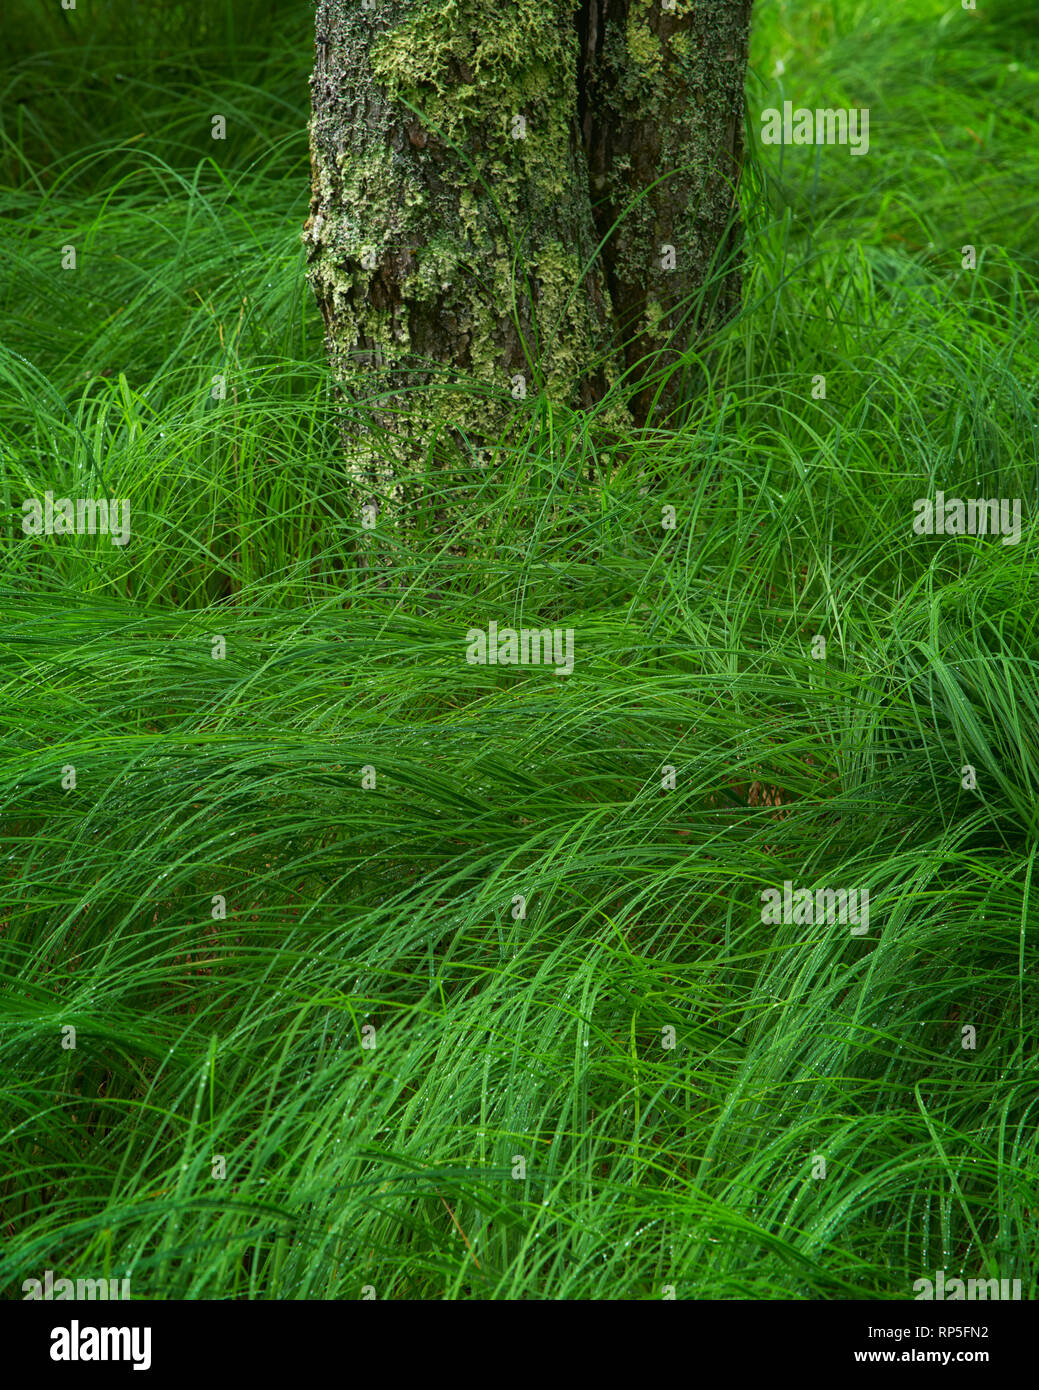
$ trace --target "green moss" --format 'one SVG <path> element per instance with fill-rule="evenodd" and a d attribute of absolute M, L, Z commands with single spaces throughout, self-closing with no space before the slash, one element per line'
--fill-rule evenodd
<path fill-rule="evenodd" d="M 317 140 L 315 197 L 329 216 L 311 236 L 310 280 L 333 314 L 332 360 L 341 386 L 356 381 L 355 347 L 374 351 L 389 380 L 415 349 L 411 339 L 435 338 L 437 323 L 451 322 L 451 339 L 473 379 L 501 392 L 500 405 L 462 396 L 438 399 L 447 419 L 463 428 L 492 428 L 514 407 L 508 395 L 512 375 L 522 372 L 532 393 L 540 382 L 553 398 L 569 404 L 603 341 L 580 278 L 579 244 L 589 252 L 594 240 L 575 148 L 572 114 L 576 103 L 576 34 L 569 0 L 488 10 L 477 0 L 404 0 L 388 27 L 375 31 L 350 14 L 338 39 L 351 115 L 363 101 L 367 119 L 332 128 L 340 138 Z M 394 304 L 372 285 L 385 266 Z M 526 117 L 525 138 L 514 138 L 513 115 Z M 360 267 L 362 254 L 375 251 L 377 271 Z"/>
<path fill-rule="evenodd" d="M 368 349 L 389 390 L 449 377 L 484 386 L 483 395 L 428 393 L 432 415 L 477 437 L 495 434 L 518 409 L 509 394 L 512 376 L 522 372 L 531 395 L 542 386 L 550 400 L 570 406 L 589 401 L 623 364 L 610 364 L 590 389 L 590 377 L 605 357 L 611 313 L 602 278 L 593 296 L 580 274 L 596 243 L 575 126 L 577 37 L 570 0 L 544 0 L 536 5 L 484 4 L 484 0 L 396 0 L 373 24 L 353 10 L 338 11 L 331 124 L 321 134 L 315 199 L 331 213 L 311 234 L 311 278 L 331 312 L 330 344 L 338 381 L 357 385 L 356 348 Z M 715 225 L 727 212 L 730 199 L 714 192 L 706 223 L 702 197 L 730 123 L 731 55 L 740 48 L 740 18 L 706 0 L 684 0 L 658 35 L 656 0 L 633 0 L 626 24 L 606 27 L 602 116 L 620 128 L 646 127 L 633 141 L 637 161 L 616 149 L 601 186 L 604 203 L 623 210 L 644 182 L 649 147 L 656 171 L 682 174 L 637 202 L 611 240 L 607 263 L 650 344 L 664 341 L 675 327 L 675 303 L 693 286 L 710 256 Z M 680 270 L 666 282 L 659 268 L 659 242 L 672 242 L 680 249 Z M 416 354 L 432 358 L 427 376 L 415 378 Z M 514 139 L 514 115 L 526 118 L 526 138 Z M 376 269 L 360 264 L 364 252 L 375 252 Z M 376 382 L 361 378 L 369 395 Z"/>
<path fill-rule="evenodd" d="M 625 38 L 627 52 L 632 64 L 640 75 L 654 80 L 662 70 L 664 60 L 663 47 L 660 39 L 648 25 L 648 10 L 641 13 L 633 7 L 629 12 Z"/>
<path fill-rule="evenodd" d="M 572 84 L 559 79 L 574 67 L 574 34 L 559 22 L 561 5 L 519 5 L 507 12 L 488 12 L 478 0 L 438 0 L 407 12 L 400 21 L 373 41 L 370 57 L 371 73 L 384 94 L 422 112 L 428 130 L 449 144 L 466 149 L 477 174 L 493 177 L 507 200 L 535 169 L 545 192 L 563 193 L 567 186 Z M 512 115 L 523 114 L 527 120 L 527 138 L 519 141 L 512 136 Z"/>
<path fill-rule="evenodd" d="M 581 375 L 592 349 L 587 323 L 579 311 L 583 306 L 583 292 L 578 287 L 580 272 L 576 257 L 558 242 L 543 246 L 534 270 L 538 299 L 538 320 L 540 356 L 548 395 L 556 397 L 566 381 L 574 381 Z"/>

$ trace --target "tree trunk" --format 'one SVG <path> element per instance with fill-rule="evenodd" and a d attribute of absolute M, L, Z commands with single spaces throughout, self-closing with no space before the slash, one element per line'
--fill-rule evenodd
<path fill-rule="evenodd" d="M 332 375 L 346 402 L 375 398 L 381 419 L 392 421 L 414 387 L 455 387 L 415 393 L 428 429 L 439 421 L 478 439 L 492 439 L 521 396 L 540 390 L 558 405 L 590 410 L 628 373 L 607 417 L 616 425 L 663 421 L 682 399 L 679 374 L 672 374 L 657 402 L 645 370 L 672 367 L 692 340 L 730 315 L 739 299 L 736 192 L 742 155 L 743 91 L 751 0 L 384 0 L 318 0 L 312 96 L 312 200 L 304 233 L 310 282 L 324 317 Z M 362 448 L 358 460 L 370 475 L 378 450 Z M 385 466 L 382 481 L 392 483 L 395 464 Z"/>
<path fill-rule="evenodd" d="M 664 379 L 661 388 L 642 387 L 631 402 L 635 423 L 668 418 L 682 402 L 682 379 L 673 369 L 692 340 L 726 322 L 738 308 L 740 231 L 737 196 L 743 153 L 744 87 L 752 0 L 677 0 L 671 11 L 635 0 L 585 0 L 581 26 L 586 78 L 581 115 L 593 207 L 613 310 L 617 348 L 633 382 L 651 371 Z"/>

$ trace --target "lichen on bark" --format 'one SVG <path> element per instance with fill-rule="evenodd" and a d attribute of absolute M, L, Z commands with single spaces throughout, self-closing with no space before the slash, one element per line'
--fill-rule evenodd
<path fill-rule="evenodd" d="M 304 235 L 310 282 L 324 317 L 333 376 L 346 404 L 373 407 L 346 413 L 345 442 L 358 480 L 401 494 L 417 448 L 435 425 L 491 441 L 516 409 L 511 387 L 516 378 L 568 409 L 591 408 L 606 397 L 622 369 L 661 349 L 682 325 L 675 302 L 701 285 L 712 254 L 727 234 L 738 168 L 749 0 L 678 0 L 674 13 L 655 0 L 421 0 L 318 0 L 312 95 L 312 200 Z M 676 270 L 660 270 L 660 244 L 676 246 Z M 631 401 L 636 421 L 647 417 L 645 393 Z M 731 309 L 731 291 L 724 292 L 713 317 Z M 388 431 L 377 444 L 363 419 Z M 619 405 L 610 417 L 615 425 L 629 419 Z M 412 389 L 451 385 L 451 392 Z"/>
<path fill-rule="evenodd" d="M 584 130 L 596 224 L 602 238 L 616 224 L 603 255 L 622 355 L 628 370 L 673 369 L 691 340 L 727 321 L 739 303 L 739 227 L 737 194 L 743 154 L 743 99 L 751 0 L 676 0 L 675 10 L 665 10 L 654 0 L 586 0 L 594 15 L 587 28 L 596 35 L 584 54 L 587 101 Z M 664 419 L 681 404 L 681 378 L 674 372 L 660 394 L 657 414 Z M 639 390 L 631 403 L 636 420 L 647 421 L 656 389 Z M 665 268 L 664 247 L 674 247 L 674 269 Z"/>
<path fill-rule="evenodd" d="M 595 359 L 609 361 L 613 320 L 601 268 L 594 267 L 595 237 L 576 122 L 577 35 L 568 4 L 555 0 L 530 6 L 462 0 L 400 0 L 369 11 L 333 0 L 318 5 L 311 144 L 314 174 L 310 215 L 305 232 L 310 282 L 324 314 L 333 376 L 343 392 L 357 400 L 366 378 L 401 402 L 408 388 L 438 382 L 480 383 L 491 391 L 426 394 L 439 423 L 491 436 L 514 409 L 512 382 L 521 375 L 527 388 L 569 405 L 592 404 L 610 383 Z M 349 441 L 362 472 L 380 469 L 364 439 Z"/>

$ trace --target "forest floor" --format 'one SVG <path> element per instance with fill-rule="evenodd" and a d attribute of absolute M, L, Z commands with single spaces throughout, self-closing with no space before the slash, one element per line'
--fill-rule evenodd
<path fill-rule="evenodd" d="M 322 325 L 303 276 L 311 6 L 227 3 L 213 29 L 181 5 L 112 7 L 108 18 L 10 0 L 0 167 L 0 448 L 5 528 L 0 637 L 0 1295 L 39 1275 L 128 1276 L 139 1298 L 485 1298 L 899 1298 L 924 1276 L 1039 1279 L 1039 875 L 1039 590 L 1036 555 L 1039 346 L 1039 34 L 1015 2 L 760 3 L 749 80 L 745 310 L 689 364 L 697 405 L 683 429 L 601 450 L 593 421 L 528 398 L 489 470 L 443 467 L 412 530 L 376 532 L 377 566 L 361 569 L 327 382 Z M 761 145 L 760 113 L 783 105 L 870 108 L 870 149 Z M 573 672 L 467 663 L 467 631 L 489 626 L 573 630 Z M 23 536 L 22 503 L 45 496 L 128 500 L 131 536 Z M 1020 499 L 1020 538 L 916 533 L 915 503 L 946 499 Z M 869 893 L 859 920 L 816 920 L 798 889 Z M 467 519 L 446 537 L 436 523 L 441 506 Z"/>

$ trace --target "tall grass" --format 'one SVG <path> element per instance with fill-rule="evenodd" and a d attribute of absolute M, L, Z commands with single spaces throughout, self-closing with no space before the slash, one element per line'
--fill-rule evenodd
<path fill-rule="evenodd" d="M 13 1 L 2 138 L 0 477 L 3 493 L 0 983 L 0 1288 L 12 1298 L 45 1267 L 73 1277 L 125 1274 L 149 1298 L 503 1298 L 851 1298 L 906 1298 L 928 1273 L 1017 1278 L 1036 1296 L 1039 733 L 1036 549 L 1038 42 L 1010 4 L 971 14 L 945 4 L 759 3 L 748 114 L 783 101 L 871 106 L 871 152 L 752 148 L 743 194 L 749 261 L 743 315 L 687 364 L 696 404 L 684 429 L 605 443 L 595 421 L 530 399 L 484 469 L 462 449 L 437 461 L 407 528 L 377 530 L 367 569 L 327 384 L 321 325 L 302 280 L 310 7 L 215 6 L 203 29 L 188 7 L 139 4 L 65 14 Z M 489 622 L 575 628 L 575 673 L 467 665 L 464 633 Z M 21 502 L 46 492 L 132 499 L 132 539 L 22 536 Z M 912 501 L 934 494 L 1022 498 L 1022 541 L 914 535 Z M 784 883 L 870 889 L 870 928 L 761 924 L 761 890 Z M 228 116 L 228 141 L 210 139 L 211 114 Z"/>

